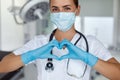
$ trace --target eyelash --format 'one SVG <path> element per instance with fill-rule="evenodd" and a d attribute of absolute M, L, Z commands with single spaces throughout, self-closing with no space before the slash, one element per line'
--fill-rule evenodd
<path fill-rule="evenodd" d="M 69 8 L 65 8 L 65 10 L 72 10 Z"/>
<path fill-rule="evenodd" d="M 60 10 L 56 8 L 55 8 L 51 10 L 54 12 L 58 12 Z M 64 11 L 70 11 L 72 9 L 70 8 L 64 8 Z"/>
<path fill-rule="evenodd" d="M 52 11 L 58 11 L 58 9 L 52 9 Z"/>

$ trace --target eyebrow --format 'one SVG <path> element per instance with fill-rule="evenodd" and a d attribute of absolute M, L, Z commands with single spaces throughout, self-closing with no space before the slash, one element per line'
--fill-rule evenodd
<path fill-rule="evenodd" d="M 52 6 L 52 8 L 59 8 L 56 6 Z"/>
<path fill-rule="evenodd" d="M 62 6 L 65 7 L 72 6 L 70 5 L 64 5 L 66 6 Z"/>
<path fill-rule="evenodd" d="M 72 5 L 65 5 L 61 7 L 67 7 Z M 56 6 L 52 6 L 52 8 L 59 8 Z"/>

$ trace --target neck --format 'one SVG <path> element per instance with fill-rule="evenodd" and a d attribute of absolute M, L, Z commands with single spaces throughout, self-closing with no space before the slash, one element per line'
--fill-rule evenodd
<path fill-rule="evenodd" d="M 55 35 L 56 40 L 61 41 L 64 39 L 66 39 L 70 41 L 71 41 L 74 36 L 76 33 L 75 29 L 74 28 L 73 26 L 71 29 L 65 32 L 63 32 L 57 29 Z"/>

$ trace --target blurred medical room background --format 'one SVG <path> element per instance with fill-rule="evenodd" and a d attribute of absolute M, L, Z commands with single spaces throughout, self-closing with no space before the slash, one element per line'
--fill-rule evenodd
<path fill-rule="evenodd" d="M 22 46 L 31 39 L 37 35 L 45 34 L 44 35 L 51 33 L 52 30 L 55 29 L 55 26 L 51 25 L 49 21 L 49 0 L 0 0 L 0 60 L 6 55 L 13 51 L 14 50 Z M 81 12 L 80 16 L 77 16 L 75 25 L 77 30 L 82 32 L 87 35 L 92 35 L 96 37 L 104 44 L 106 48 L 108 48 L 112 55 L 120 62 L 120 0 L 79 0 L 80 2 L 81 8 Z M 14 72 L 13 72 L 5 74 L 0 74 L 0 80 L 37 80 L 36 77 L 37 79 L 36 65 L 32 64 L 29 65 Z M 91 80 L 108 80 L 97 72 L 96 71 L 92 71 L 91 78 Z"/>

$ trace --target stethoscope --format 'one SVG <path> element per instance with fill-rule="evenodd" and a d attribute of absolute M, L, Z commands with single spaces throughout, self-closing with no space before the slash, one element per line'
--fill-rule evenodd
<path fill-rule="evenodd" d="M 48 58 L 47 61 L 48 61 L 45 67 L 45 70 L 49 72 L 53 71 L 54 70 L 53 59 L 52 58 Z M 76 31 L 80 36 L 76 41 L 74 44 L 75 46 L 81 38 L 82 36 L 84 38 L 86 45 L 86 52 L 89 52 L 89 48 L 87 39 L 86 38 L 83 34 L 76 30 Z M 68 59 L 67 64 L 67 74 L 70 76 L 77 78 L 81 78 L 82 77 L 78 77 L 74 75 L 69 73 L 68 71 L 68 67 L 69 65 L 70 59 Z M 49 43 L 53 38 L 55 34 L 56 30 L 56 29 L 51 33 L 49 40 Z M 85 66 L 84 72 L 82 76 L 83 77 L 85 73 L 87 68 L 87 63 Z M 52 55 L 52 50 L 51 53 Z"/>

